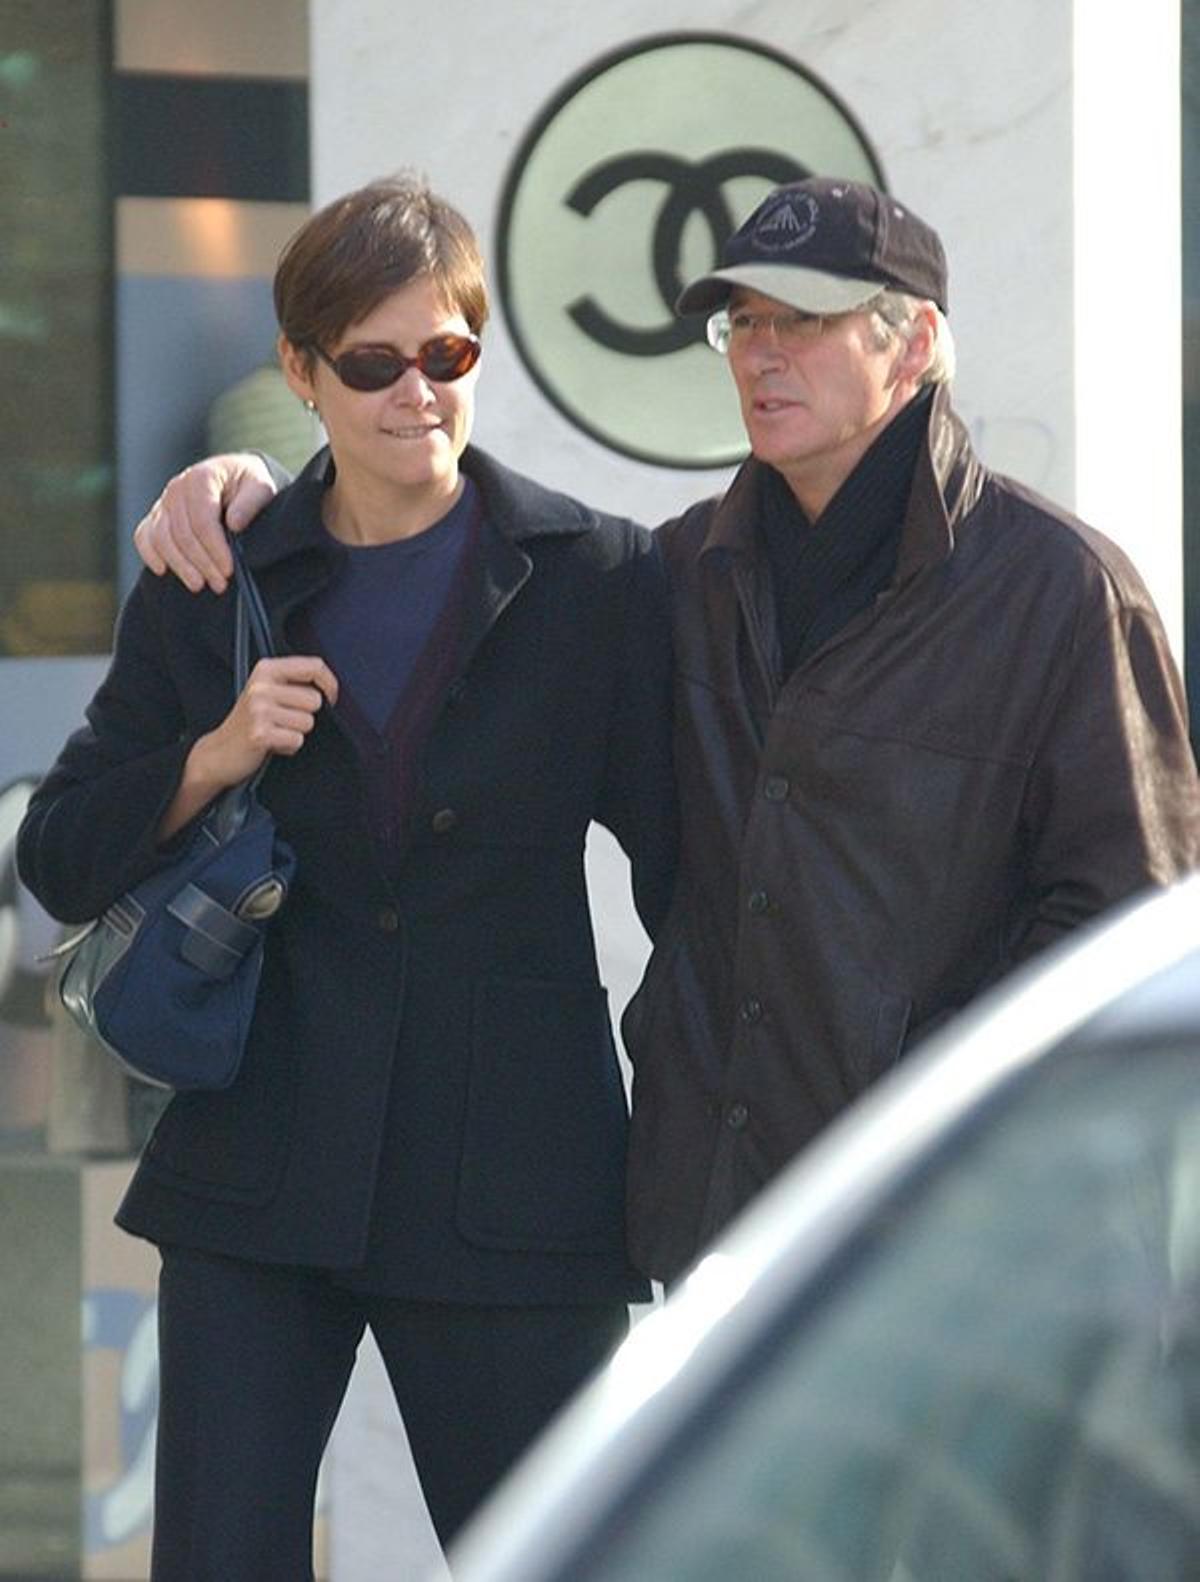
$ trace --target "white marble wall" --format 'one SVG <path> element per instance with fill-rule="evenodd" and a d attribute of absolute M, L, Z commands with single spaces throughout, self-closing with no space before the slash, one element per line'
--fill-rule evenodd
<path fill-rule="evenodd" d="M 1132 29 L 1123 11 L 1090 0 L 775 0 L 606 0 L 443 1 L 432 11 L 409 0 L 312 0 L 313 158 L 318 202 L 400 164 L 418 167 L 471 217 L 492 257 L 498 193 L 510 158 L 533 118 L 555 91 L 591 59 L 644 35 L 710 30 L 749 37 L 788 53 L 827 82 L 861 123 L 882 161 L 889 186 L 940 229 L 951 259 L 951 316 L 959 351 L 957 401 L 986 460 L 1071 506 L 1082 499 L 1091 518 L 1125 544 L 1144 571 L 1174 633 L 1180 629 L 1179 433 L 1177 308 L 1169 287 L 1178 252 L 1177 171 L 1178 0 L 1146 0 Z M 725 474 L 661 470 L 613 454 L 577 430 L 545 400 L 521 367 L 498 312 L 488 333 L 488 364 L 476 434 L 479 442 L 550 483 L 652 522 L 721 485 Z M 335 1458 L 335 1582 L 415 1574 L 399 1546 L 403 1505 L 381 1489 L 373 1505 L 368 1486 L 381 1459 L 395 1454 L 368 1387 L 350 1404 Z M 620 867 L 606 845 L 592 869 L 602 890 L 601 948 L 617 1009 L 635 978 L 645 947 L 622 894 Z M 338 1521 L 339 1476 L 360 1483 L 353 1521 Z M 1154 336 L 1142 337 L 1140 281 L 1149 265 Z M 1104 168 L 1116 159 L 1123 177 L 1105 213 Z M 1140 483 L 1145 509 L 1129 509 Z M 1146 493 L 1151 470 L 1163 485 Z"/>
<path fill-rule="evenodd" d="M 708 0 L 611 0 L 601 9 L 576 0 L 549 7 L 526 0 L 443 0 L 434 28 L 425 9 L 388 0 L 313 0 L 314 168 L 318 199 L 403 163 L 417 165 L 466 209 L 490 247 L 497 189 L 508 160 L 531 119 L 553 91 L 591 57 L 645 34 L 708 29 L 751 37 L 786 51 L 821 76 L 856 113 L 881 155 L 891 187 L 940 227 L 952 258 L 953 320 L 960 351 L 959 403 L 989 461 L 1072 506 L 1080 497 L 1090 516 L 1135 553 L 1173 630 L 1179 626 L 1178 486 L 1159 491 L 1133 522 L 1125 505 L 1150 456 L 1160 476 L 1178 477 L 1177 262 L 1178 258 L 1178 0 L 1148 0 L 1132 29 L 1118 10 L 1082 0 L 1015 0 L 1001 7 L 965 0 L 779 0 L 737 4 Z M 604 452 L 548 406 L 519 367 L 499 323 L 493 329 L 479 439 L 504 454 L 534 457 L 537 474 L 651 521 L 665 515 L 721 477 L 659 471 Z M 1163 359 L 1139 364 L 1138 385 L 1155 393 L 1119 421 L 1093 403 L 1087 432 L 1075 432 L 1079 397 L 1097 389 L 1096 358 L 1077 360 L 1077 338 L 1090 342 L 1105 329 L 1095 317 L 1096 292 L 1148 277 L 1155 283 L 1155 314 L 1165 314 Z M 1103 168 L 1122 172 L 1105 221 L 1094 203 L 1075 209 L 1075 189 Z M 1087 95 L 1074 78 L 1077 36 L 1086 43 Z M 1076 324 L 1076 301 L 1090 316 Z"/>
<path fill-rule="evenodd" d="M 711 0 L 668 0 L 649 9 L 641 0 L 612 0 L 601 9 L 573 0 L 554 6 L 443 0 L 436 32 L 419 22 L 417 8 L 381 0 L 313 6 L 314 173 L 318 200 L 402 163 L 416 165 L 466 209 L 490 250 L 496 197 L 506 165 L 529 122 L 555 89 L 591 57 L 652 31 L 710 29 L 750 36 L 787 51 L 828 83 L 857 115 L 880 153 L 890 186 L 941 229 L 952 260 L 953 319 L 960 350 L 959 398 L 991 459 L 1068 500 L 1074 485 L 1072 428 L 1071 5 L 1068 0 L 1015 0 L 1001 8 L 952 0 L 820 0 L 718 5 Z M 538 474 L 651 520 L 696 496 L 704 478 L 637 467 L 599 448 L 548 407 L 514 360 L 498 321 L 490 332 L 488 382 L 481 405 L 478 436 L 503 454 L 536 455 Z"/>

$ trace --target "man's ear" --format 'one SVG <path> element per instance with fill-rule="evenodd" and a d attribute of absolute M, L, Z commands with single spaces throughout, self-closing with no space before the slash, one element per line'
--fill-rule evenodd
<path fill-rule="evenodd" d="M 284 378 L 292 392 L 303 402 L 315 402 L 316 394 L 313 379 L 313 359 L 311 353 L 295 347 L 284 335 L 280 334 L 277 341 L 277 353 Z"/>
<path fill-rule="evenodd" d="M 916 308 L 908 335 L 902 337 L 898 356 L 893 371 L 896 381 L 907 380 L 918 382 L 933 360 L 937 336 L 937 321 L 936 310 L 932 303 L 922 302 Z"/>

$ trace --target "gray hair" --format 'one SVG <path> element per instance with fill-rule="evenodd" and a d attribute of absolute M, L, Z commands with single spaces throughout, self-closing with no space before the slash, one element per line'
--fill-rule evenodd
<path fill-rule="evenodd" d="M 923 299 L 893 290 L 885 290 L 864 305 L 864 310 L 870 312 L 875 322 L 882 345 L 888 345 L 898 338 L 906 340 L 911 336 L 917 309 Z M 956 364 L 956 355 L 952 333 L 944 314 L 935 305 L 936 325 L 934 345 L 930 361 L 920 377 L 920 385 L 948 384 L 953 380 Z"/>

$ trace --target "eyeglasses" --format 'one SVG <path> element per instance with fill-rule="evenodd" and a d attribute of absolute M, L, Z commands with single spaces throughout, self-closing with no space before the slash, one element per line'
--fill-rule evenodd
<path fill-rule="evenodd" d="M 482 350 L 481 340 L 473 334 L 448 333 L 430 338 L 421 344 L 413 357 L 407 357 L 390 348 L 365 346 L 351 348 L 334 359 L 318 346 L 312 348 L 346 387 L 359 392 L 376 392 L 395 384 L 410 367 L 417 367 L 426 378 L 439 383 L 453 382 L 468 373 L 478 361 Z"/>
<path fill-rule="evenodd" d="M 768 313 L 757 313 L 746 310 L 721 308 L 709 317 L 706 327 L 706 337 L 709 345 L 720 354 L 726 355 L 733 346 L 746 345 L 759 331 L 770 330 L 780 346 L 787 350 L 817 338 L 832 315 L 810 314 L 797 309 Z"/>

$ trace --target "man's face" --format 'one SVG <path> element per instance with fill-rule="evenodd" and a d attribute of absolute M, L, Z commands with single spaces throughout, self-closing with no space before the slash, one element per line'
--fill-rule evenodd
<path fill-rule="evenodd" d="M 907 374 L 906 348 L 899 338 L 882 342 L 871 314 L 860 311 L 825 317 L 819 332 L 805 339 L 778 333 L 766 316 L 789 314 L 787 305 L 757 293 L 737 289 L 730 302 L 730 314 L 764 315 L 762 326 L 733 337 L 727 353 L 753 455 L 782 472 L 810 518 L 817 517 L 885 425 L 914 392 L 915 385 Z"/>

